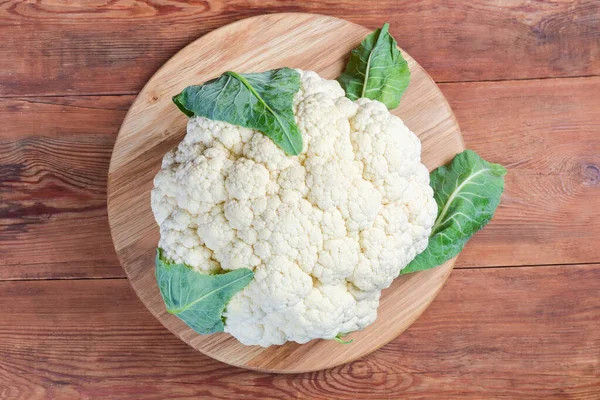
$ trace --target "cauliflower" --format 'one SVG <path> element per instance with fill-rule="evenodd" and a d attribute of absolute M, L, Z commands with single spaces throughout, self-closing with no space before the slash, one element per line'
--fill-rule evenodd
<path fill-rule="evenodd" d="M 375 320 L 381 292 L 415 256 L 426 248 L 437 211 L 427 169 L 420 161 L 420 142 L 398 117 L 391 114 L 382 103 L 362 98 L 354 102 L 348 99 L 337 81 L 323 79 L 314 72 L 301 71 L 301 87 L 294 98 L 294 116 L 305 143 L 302 153 L 295 157 L 288 156 L 261 132 L 195 116 L 188 121 L 187 134 L 178 147 L 165 155 L 152 192 L 152 207 L 161 235 L 159 244 L 168 260 L 184 264 L 203 274 L 245 268 L 254 271 L 254 279 L 231 299 L 224 313 L 226 331 L 246 345 L 279 345 L 289 341 L 304 343 L 316 338 L 332 339 L 339 334 L 362 329 Z"/>

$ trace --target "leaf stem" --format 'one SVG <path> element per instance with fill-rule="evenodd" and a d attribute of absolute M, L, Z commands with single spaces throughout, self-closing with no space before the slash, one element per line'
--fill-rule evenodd
<path fill-rule="evenodd" d="M 301 149 L 298 149 L 290 138 L 291 134 L 285 124 L 280 119 L 278 114 L 274 112 L 264 99 L 260 95 L 248 81 L 244 77 L 237 73 L 233 71 L 228 71 L 223 74 L 234 78 L 239 80 L 243 85 L 247 87 L 250 91 L 265 107 L 275 118 L 286 134 L 286 137 L 290 146 L 293 150 L 295 156 L 300 153 Z"/>
<path fill-rule="evenodd" d="M 379 44 L 382 37 L 387 33 L 389 28 L 389 24 L 385 23 L 381 29 L 373 47 L 370 51 L 365 70 L 365 77 L 360 97 L 363 98 L 365 97 L 366 93 L 367 84 L 369 77 L 370 66 L 372 57 L 375 50 Z"/>
<path fill-rule="evenodd" d="M 437 233 L 437 229 L 441 226 L 441 222 L 444 218 L 451 204 L 457 196 L 457 193 L 460 193 L 460 190 L 473 179 L 477 176 L 489 170 L 488 168 L 484 168 L 469 176 L 469 177 L 453 190 L 446 203 L 441 211 L 432 228 L 430 237 Z"/>
<path fill-rule="evenodd" d="M 208 298 L 214 294 L 238 282 L 246 279 L 249 274 L 245 274 L 234 280 L 222 286 L 216 288 L 193 301 L 181 307 L 174 309 L 167 308 L 167 312 L 174 314 L 178 314 L 182 312 L 187 310 L 197 303 L 204 300 L 204 299 Z"/>

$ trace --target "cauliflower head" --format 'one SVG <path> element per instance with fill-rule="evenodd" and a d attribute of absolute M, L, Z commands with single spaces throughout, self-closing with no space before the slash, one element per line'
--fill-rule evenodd
<path fill-rule="evenodd" d="M 426 248 L 437 211 L 427 169 L 420 161 L 421 147 L 418 138 L 380 102 L 366 99 L 349 100 L 337 81 L 323 79 L 314 72 L 301 71 L 301 87 L 294 98 L 294 116 L 303 138 L 304 148 L 299 157 L 288 156 L 261 132 L 201 117 L 190 118 L 184 140 L 164 156 L 162 168 L 155 177 L 151 204 L 161 235 L 159 244 L 166 258 L 203 273 L 246 268 L 253 270 L 254 279 L 231 299 L 225 311 L 225 330 L 246 345 L 279 345 L 289 341 L 304 343 L 316 338 L 332 339 L 338 334 L 362 329 L 375 321 L 381 292 L 415 256 Z"/>

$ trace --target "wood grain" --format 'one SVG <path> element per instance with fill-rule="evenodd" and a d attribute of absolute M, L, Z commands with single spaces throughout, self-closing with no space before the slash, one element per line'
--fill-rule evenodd
<path fill-rule="evenodd" d="M 131 96 L 95 97 L 0 99 L 0 139 L 0 251 L 3 255 L 0 261 L 0 279 L 123 276 L 110 239 L 106 210 L 106 176 L 113 145 L 121 121 L 132 100 Z"/>
<path fill-rule="evenodd" d="M 532 399 L 563 398 L 596 400 L 600 395 L 600 300 L 600 265 L 568 267 L 502 268 L 454 270 L 444 289 L 420 319 L 405 333 L 372 355 L 344 366 L 320 372 L 291 375 L 279 375 L 251 372 L 228 366 L 200 354 L 163 328 L 138 300 L 126 280 L 0 282 L 0 320 L 10 322 L 0 325 L 0 397 L 10 399 L 54 399 L 97 398 L 150 400 L 175 399 L 289 398 L 308 399 L 375 399 L 390 398 L 489 399 L 493 398 Z"/>
<path fill-rule="evenodd" d="M 407 332 L 372 355 L 348 365 L 317 373 L 281 376 L 237 370 L 201 355 L 165 330 L 137 300 L 125 280 L 22 282 L 0 282 L 0 398 L 48 399 L 101 398 L 119 399 L 278 398 L 343 399 L 421 398 L 600 399 L 598 265 L 560 267 L 456 269 L 436 301 Z M 45 1 L 29 2 L 0 0 L 0 97 L 137 93 L 153 72 L 183 46 L 218 27 L 252 15 L 285 11 L 306 11 L 335 15 L 374 29 L 387 19 L 401 45 L 439 81 L 468 81 L 597 75 L 600 70 L 600 3 L 594 0 L 426 1 L 368 1 L 217 0 L 188 2 L 175 0 Z M 600 262 L 598 213 L 600 84 L 597 78 L 440 85 L 459 119 L 467 144 L 491 160 L 510 164 L 505 198 L 496 218 L 468 244 L 457 265 L 478 266 Z M 112 249 L 104 208 L 106 172 L 116 133 L 133 96 L 69 97 L 41 97 L 0 100 L 0 280 L 124 276 Z"/>
<path fill-rule="evenodd" d="M 185 131 L 187 119 L 172 103 L 171 98 L 189 85 L 209 80 L 228 70 L 250 72 L 267 70 L 284 66 L 315 70 L 323 77 L 333 79 L 343 71 L 349 51 L 358 46 L 370 30 L 340 19 L 311 14 L 288 14 L 268 15 L 246 19 L 212 32 L 189 45 L 170 60 L 150 79 L 131 107 L 119 132 L 111 160 L 108 179 L 108 213 L 115 249 L 134 289 L 147 307 L 167 328 L 201 352 L 229 364 L 256 370 L 287 373 L 313 371 L 336 366 L 366 355 L 392 340 L 414 322 L 438 293 L 453 267 L 455 259 L 449 260 L 438 268 L 396 279 L 390 288 L 382 292 L 377 321 L 364 330 L 351 334 L 358 345 L 340 348 L 335 341 L 322 340 L 303 345 L 291 343 L 266 349 L 258 346 L 245 346 L 228 334 L 199 335 L 173 315 L 167 313 L 155 280 L 154 263 L 159 233 L 150 205 L 150 191 L 164 154 L 180 141 Z M 464 149 L 461 133 L 452 112 L 440 91 L 428 75 L 409 55 L 405 55 L 411 72 L 411 82 L 398 108 L 394 110 L 421 139 L 423 163 L 432 169 L 446 163 Z"/>
<path fill-rule="evenodd" d="M 374 29 L 386 21 L 391 23 L 391 31 L 401 46 L 414 56 L 437 81 L 467 81 L 596 75 L 600 73 L 600 4 L 597 0 L 569 1 L 513 0 L 508 2 L 431 0 L 415 2 L 410 0 L 357 2 L 350 0 L 335 0 L 298 2 L 290 0 L 219 0 L 187 2 L 176 0 L 123 0 L 82 2 L 73 0 L 34 2 L 9 0 L 0 3 L 0 23 L 3 41 L 0 47 L 0 96 L 136 93 L 157 69 L 177 51 L 196 38 L 230 22 L 265 13 L 297 11 L 333 15 Z"/>
<path fill-rule="evenodd" d="M 464 131 L 466 144 L 484 157 L 504 165 L 510 170 L 506 178 L 506 190 L 493 222 L 473 238 L 461 255 L 459 264 L 465 266 L 548 264 L 600 262 L 600 167 L 600 77 L 533 81 L 446 85 L 442 87 L 453 107 Z"/>

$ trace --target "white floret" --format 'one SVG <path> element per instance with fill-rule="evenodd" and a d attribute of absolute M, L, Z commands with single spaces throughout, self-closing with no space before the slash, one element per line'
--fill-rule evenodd
<path fill-rule="evenodd" d="M 241 200 L 246 200 L 265 196 L 267 187 L 270 180 L 269 171 L 261 164 L 256 163 L 250 159 L 242 158 L 238 158 L 234 163 L 225 182 L 225 185 L 229 194 L 229 198 Z"/>
<path fill-rule="evenodd" d="M 325 284 L 335 284 L 345 282 L 346 278 L 351 274 L 357 264 L 360 251 L 360 247 L 356 241 L 349 237 L 333 239 L 325 241 L 323 247 L 318 256 L 318 261 L 311 273 L 315 277 Z"/>
<path fill-rule="evenodd" d="M 420 161 L 421 147 L 418 139 L 399 118 L 389 113 L 382 103 L 365 99 L 348 100 L 337 81 L 323 79 L 313 72 L 301 71 L 301 87 L 294 99 L 294 113 L 304 144 L 302 153 L 296 157 L 288 156 L 269 138 L 257 131 L 199 117 L 190 118 L 187 134 L 178 147 L 165 155 L 161 169 L 155 178 L 151 196 L 152 208 L 161 232 L 159 245 L 167 259 L 185 264 L 202 273 L 212 273 L 243 268 L 254 270 L 254 279 L 231 299 L 225 311 L 225 330 L 247 345 L 271 346 L 293 341 L 304 343 L 316 338 L 330 339 L 339 334 L 362 329 L 375 321 L 381 292 L 417 254 L 425 249 L 437 211 L 427 169 Z"/>
<path fill-rule="evenodd" d="M 209 148 L 203 152 L 203 154 L 185 163 L 180 164 L 175 168 L 174 175 L 174 179 L 180 183 L 174 198 L 178 207 L 186 210 L 192 214 L 200 214 L 209 211 L 214 205 L 225 201 L 228 197 L 225 187 L 225 177 L 227 172 L 233 163 L 226 155 L 223 151 L 215 148 Z"/>
<path fill-rule="evenodd" d="M 348 200 L 346 209 L 346 224 L 349 231 L 361 231 L 372 226 L 382 206 L 382 195 L 375 188 L 372 183 L 359 178 L 356 178 L 348 191 Z"/>
<path fill-rule="evenodd" d="M 288 308 L 297 304 L 308 295 L 312 289 L 313 284 L 311 276 L 302 271 L 289 257 L 280 255 L 271 257 L 265 262 L 257 267 L 254 271 L 255 273 L 253 281 L 244 290 L 265 313 L 269 313 Z"/>
<path fill-rule="evenodd" d="M 206 213 L 200 214 L 197 218 L 196 222 L 197 226 L 197 232 L 208 248 L 213 251 L 218 251 L 233 241 L 235 237 L 235 231 L 227 222 L 222 206 L 218 205 Z"/>

